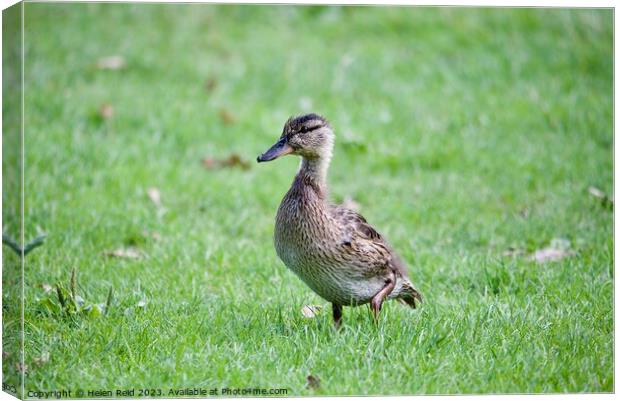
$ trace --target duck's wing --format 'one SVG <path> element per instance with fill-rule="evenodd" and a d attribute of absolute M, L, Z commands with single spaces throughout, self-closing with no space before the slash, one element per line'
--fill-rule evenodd
<path fill-rule="evenodd" d="M 406 268 L 402 261 L 383 236 L 372 227 L 362 215 L 350 209 L 340 206 L 332 206 L 330 213 L 332 217 L 340 228 L 342 233 L 342 237 L 340 246 L 344 247 L 351 256 L 352 260 L 366 265 L 373 270 L 386 270 L 390 269 L 395 270 L 406 277 Z"/>
<path fill-rule="evenodd" d="M 359 267 L 367 278 L 380 276 L 389 277 L 393 272 L 402 278 L 398 299 L 405 304 L 416 309 L 416 301 L 422 302 L 422 296 L 414 287 L 408 277 L 406 266 L 384 237 L 375 230 L 359 213 L 341 206 L 334 206 L 331 210 L 331 214 L 342 231 L 342 240 L 340 245 L 344 251 L 343 253 L 349 256 L 351 265 Z"/>

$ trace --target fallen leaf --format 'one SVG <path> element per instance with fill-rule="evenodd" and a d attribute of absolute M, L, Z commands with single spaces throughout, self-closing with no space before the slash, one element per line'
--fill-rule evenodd
<path fill-rule="evenodd" d="M 49 352 L 43 352 L 40 357 L 35 357 L 33 360 L 34 364 L 39 365 L 39 366 L 44 364 L 48 362 L 50 358 L 50 356 Z"/>
<path fill-rule="evenodd" d="M 141 258 L 142 256 L 141 252 L 135 248 L 130 247 L 128 248 L 121 248 L 111 251 L 104 252 L 106 256 L 121 258 L 125 258 L 136 259 Z"/>
<path fill-rule="evenodd" d="M 304 305 L 301 312 L 302 312 L 303 316 L 307 318 L 313 318 L 317 316 L 322 308 L 322 306 L 318 305 Z"/>
<path fill-rule="evenodd" d="M 116 55 L 114 56 L 110 56 L 99 59 L 96 66 L 100 69 L 117 70 L 121 69 L 125 67 L 125 59 L 121 56 Z"/>
<path fill-rule="evenodd" d="M 216 167 L 217 167 L 218 161 L 210 157 L 206 157 L 201 160 L 204 167 L 208 169 L 212 169 Z"/>
<path fill-rule="evenodd" d="M 222 108 L 219 112 L 219 116 L 221 120 L 222 120 L 224 124 L 229 125 L 234 124 L 236 120 L 235 119 L 233 115 L 227 110 Z"/>
<path fill-rule="evenodd" d="M 147 193 L 147 194 L 149 198 L 157 207 L 161 207 L 162 206 L 161 199 L 161 195 L 160 190 L 154 187 L 148 188 Z"/>
<path fill-rule="evenodd" d="M 350 196 L 346 196 L 342 203 L 342 206 L 346 208 L 350 209 L 354 211 L 359 211 L 361 207 L 361 205 L 357 202 Z"/>
<path fill-rule="evenodd" d="M 114 111 L 113 107 L 109 104 L 102 104 L 99 110 L 99 115 L 102 119 L 106 120 L 112 118 Z"/>
<path fill-rule="evenodd" d="M 555 239 L 551 241 L 549 246 L 535 251 L 535 252 L 528 257 L 529 260 L 535 261 L 539 263 L 542 263 L 558 261 L 567 257 L 575 256 L 575 251 L 570 250 L 570 242 L 565 239 Z"/>
<path fill-rule="evenodd" d="M 211 157 L 207 157 L 203 158 L 201 162 L 204 167 L 208 169 L 223 168 L 227 168 L 238 167 L 244 170 L 250 169 L 251 165 L 250 163 L 244 160 L 237 154 L 233 153 L 226 158 L 221 160 L 215 159 Z"/>
<path fill-rule="evenodd" d="M 306 379 L 307 381 L 307 387 L 311 389 L 315 390 L 320 388 L 320 378 L 317 376 L 312 375 L 308 375 Z"/>
<path fill-rule="evenodd" d="M 250 164 L 246 161 L 242 160 L 240 156 L 237 154 L 233 153 L 226 159 L 222 161 L 222 165 L 225 167 L 232 167 L 239 166 L 241 169 L 246 170 L 250 168 Z"/>
<path fill-rule="evenodd" d="M 212 78 L 207 79 L 205 83 L 205 89 L 207 92 L 211 92 L 215 89 L 217 85 L 217 81 L 215 78 L 211 77 Z"/>
<path fill-rule="evenodd" d="M 611 209 L 613 208 L 613 198 L 610 197 L 601 190 L 595 187 L 591 186 L 587 189 L 590 194 L 590 195 L 598 199 L 604 207 Z"/>

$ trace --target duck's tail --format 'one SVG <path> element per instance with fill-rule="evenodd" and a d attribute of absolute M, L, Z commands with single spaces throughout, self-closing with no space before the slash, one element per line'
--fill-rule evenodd
<path fill-rule="evenodd" d="M 421 293 L 416 290 L 411 283 L 404 282 L 401 290 L 399 294 L 397 299 L 402 303 L 409 306 L 414 309 L 416 308 L 416 299 L 420 304 L 423 300 Z"/>

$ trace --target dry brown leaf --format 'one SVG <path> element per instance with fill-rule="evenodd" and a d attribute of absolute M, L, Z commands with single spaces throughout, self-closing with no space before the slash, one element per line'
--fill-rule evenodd
<path fill-rule="evenodd" d="M 214 77 L 208 78 L 205 83 L 205 89 L 207 92 L 211 92 L 216 88 L 217 84 L 217 80 Z"/>
<path fill-rule="evenodd" d="M 549 246 L 535 251 L 534 253 L 530 255 L 528 259 L 540 263 L 551 262 L 558 261 L 567 257 L 575 256 L 575 251 L 570 250 L 570 241 L 563 239 L 555 239 L 551 241 Z"/>
<path fill-rule="evenodd" d="M 234 124 L 236 120 L 235 119 L 233 115 L 229 111 L 225 109 L 221 109 L 219 112 L 219 116 L 223 123 L 227 125 L 229 125 Z"/>
<path fill-rule="evenodd" d="M 149 198 L 157 207 L 161 207 L 162 206 L 161 199 L 161 194 L 158 188 L 152 187 L 147 189 L 147 194 Z"/>
<path fill-rule="evenodd" d="M 320 383 L 321 381 L 319 377 L 314 375 L 308 375 L 306 379 L 307 381 L 307 388 L 315 390 L 320 388 Z"/>
<path fill-rule="evenodd" d="M 111 251 L 104 252 L 106 256 L 121 258 L 138 259 L 142 257 L 142 255 L 140 251 L 135 248 L 131 247 L 127 248 L 121 248 Z"/>
<path fill-rule="evenodd" d="M 318 305 L 304 305 L 301 311 L 303 316 L 307 318 L 313 318 L 317 316 L 322 308 L 322 306 Z"/>
<path fill-rule="evenodd" d="M 207 157 L 203 158 L 201 162 L 204 167 L 208 169 L 223 168 L 227 168 L 238 167 L 244 170 L 250 169 L 251 165 L 250 163 L 244 160 L 237 154 L 233 153 L 225 159 L 218 160 L 211 157 Z"/>
<path fill-rule="evenodd" d="M 121 69 L 125 67 L 125 59 L 121 56 L 116 55 L 114 56 L 110 56 L 99 59 L 96 66 L 100 69 L 117 70 Z"/>
<path fill-rule="evenodd" d="M 218 163 L 214 158 L 208 157 L 206 157 L 202 159 L 201 162 L 205 168 L 210 169 L 216 168 Z"/>
<path fill-rule="evenodd" d="M 109 104 L 102 104 L 99 110 L 99 114 L 101 118 L 105 120 L 109 119 L 113 117 L 114 111 L 113 107 Z"/>
<path fill-rule="evenodd" d="M 241 158 L 238 154 L 234 153 L 233 153 L 226 159 L 221 162 L 222 166 L 227 167 L 233 167 L 237 166 L 244 170 L 246 170 L 250 168 L 250 163 L 241 159 Z"/>

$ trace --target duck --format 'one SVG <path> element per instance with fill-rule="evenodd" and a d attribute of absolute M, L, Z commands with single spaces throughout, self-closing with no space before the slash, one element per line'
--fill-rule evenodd
<path fill-rule="evenodd" d="M 324 117 L 314 113 L 288 118 L 277 142 L 257 158 L 258 163 L 269 162 L 287 155 L 301 156 L 300 166 L 290 188 L 283 198 L 276 213 L 273 240 L 277 255 L 286 266 L 317 294 L 332 305 L 333 320 L 337 329 L 341 326 L 343 306 L 352 307 L 369 304 L 374 321 L 378 321 L 383 302 L 392 298 L 415 309 L 416 301 L 421 304 L 423 297 L 409 279 L 406 265 L 383 235 L 373 228 L 361 214 L 345 206 L 332 204 L 328 198 L 327 173 L 332 157 L 335 139 L 335 135 L 330 123 Z"/>

